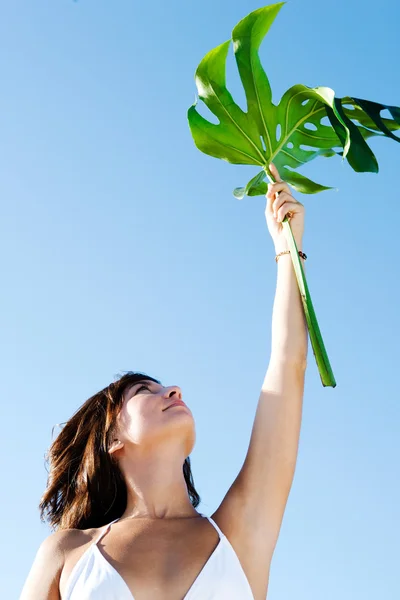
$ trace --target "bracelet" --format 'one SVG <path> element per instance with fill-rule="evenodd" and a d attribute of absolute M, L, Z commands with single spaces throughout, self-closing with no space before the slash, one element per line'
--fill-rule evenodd
<path fill-rule="evenodd" d="M 290 250 L 286 250 L 278 254 L 275 258 L 276 262 L 278 262 L 279 257 L 282 255 L 286 254 L 290 254 Z M 307 259 L 307 255 L 301 251 L 298 251 L 299 256 L 305 260 Z"/>

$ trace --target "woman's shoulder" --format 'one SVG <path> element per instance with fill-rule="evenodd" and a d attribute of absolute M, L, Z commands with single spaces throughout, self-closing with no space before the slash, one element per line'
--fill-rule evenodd
<path fill-rule="evenodd" d="M 76 548 L 92 542 L 100 533 L 102 527 L 94 528 L 82 529 L 73 528 L 59 529 L 53 532 L 44 539 L 40 547 L 41 551 L 47 555 L 56 554 L 63 554 Z"/>
<path fill-rule="evenodd" d="M 58 597 L 59 583 L 66 561 L 74 550 L 93 540 L 101 528 L 92 528 L 87 530 L 73 529 L 59 529 L 49 535 L 43 540 L 38 549 L 30 571 L 22 591 L 21 598 L 54 598 Z"/>

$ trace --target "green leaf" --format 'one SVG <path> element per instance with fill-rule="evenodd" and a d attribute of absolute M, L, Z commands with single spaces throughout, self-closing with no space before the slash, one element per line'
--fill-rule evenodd
<path fill-rule="evenodd" d="M 198 66 L 195 75 L 199 98 L 218 119 L 218 124 L 211 123 L 199 114 L 196 108 L 198 99 L 188 110 L 188 122 L 195 144 L 202 152 L 234 164 L 256 165 L 260 170 L 245 186 L 235 188 L 233 194 L 238 200 L 248 196 L 265 195 L 267 191 L 266 177 L 274 181 L 268 165 L 273 161 L 283 179 L 300 193 L 311 194 L 332 188 L 317 183 L 295 171 L 318 156 L 329 157 L 340 155 L 357 172 L 378 172 L 378 162 L 366 140 L 380 134 L 400 142 L 394 132 L 400 128 L 400 108 L 351 97 L 337 98 L 333 89 L 322 86 L 311 88 L 301 84 L 294 85 L 285 92 L 277 106 L 273 103 L 270 83 L 260 61 L 258 50 L 284 3 L 280 2 L 254 11 L 241 20 L 232 31 L 233 51 L 246 98 L 247 112 L 243 111 L 235 102 L 226 85 L 226 59 L 230 44 L 230 39 L 207 53 Z M 324 345 L 289 220 L 285 217 L 283 224 L 301 296 L 313 350 L 323 385 L 337 386 Z M 387 109 L 393 119 L 381 118 L 381 112 Z M 327 117 L 330 125 L 321 122 Z"/>
<path fill-rule="evenodd" d="M 369 128 L 377 135 L 385 135 L 400 143 L 400 138 L 392 133 L 400 128 L 400 109 L 397 107 L 378 103 L 351 97 L 346 97 L 341 99 L 342 106 L 348 118 L 357 120 L 363 126 L 359 129 Z M 380 114 L 384 109 L 388 109 L 394 120 L 385 118 L 381 118 Z M 354 108 L 350 109 L 346 105 L 350 105 Z M 371 132 L 373 136 L 375 134 Z"/>
<path fill-rule="evenodd" d="M 254 11 L 241 20 L 232 31 L 233 49 L 237 66 L 247 101 L 247 112 L 243 111 L 235 102 L 226 85 L 226 59 L 231 41 L 227 41 L 207 53 L 196 70 L 195 77 L 199 98 L 219 120 L 218 124 L 211 123 L 199 114 L 196 108 L 197 101 L 188 109 L 188 122 L 195 144 L 202 152 L 235 164 L 250 164 L 260 167 L 269 174 L 268 165 L 273 161 L 283 178 L 298 192 L 310 194 L 333 188 L 314 182 L 294 171 L 317 157 L 342 156 L 356 172 L 378 172 L 378 162 L 366 140 L 378 134 L 400 141 L 392 132 L 400 127 L 400 108 L 350 97 L 336 98 L 333 89 L 323 86 L 311 88 L 301 84 L 294 85 L 286 91 L 278 105 L 273 104 L 271 86 L 260 61 L 258 49 L 285 2 L 280 2 Z M 266 194 L 267 183 L 254 182 L 252 178 L 245 187 L 235 188 L 234 195 L 238 197 Z M 380 119 L 380 111 L 387 108 L 394 119 Z M 320 123 L 324 117 L 328 117 L 331 126 Z M 342 105 L 351 104 L 356 107 L 354 111 Z M 360 124 L 353 123 L 353 116 Z"/>
<path fill-rule="evenodd" d="M 265 179 L 266 175 L 265 171 L 260 171 L 254 178 L 250 180 L 245 188 L 237 188 L 234 190 L 234 194 L 238 199 L 242 199 L 246 195 L 253 195 L 251 192 L 255 189 L 259 189 L 261 185 L 261 187 L 267 188 L 267 184 L 261 182 Z"/>

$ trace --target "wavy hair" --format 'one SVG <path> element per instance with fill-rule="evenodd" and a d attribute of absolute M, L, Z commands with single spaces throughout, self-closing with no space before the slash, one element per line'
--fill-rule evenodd
<path fill-rule="evenodd" d="M 45 457 L 49 467 L 46 489 L 41 498 L 39 506 L 41 520 L 49 522 L 53 530 L 70 528 L 85 529 L 95 527 L 100 527 L 121 516 L 126 508 L 127 500 L 127 490 L 123 475 L 115 458 L 107 452 L 115 428 L 117 416 L 122 406 L 124 391 L 139 381 L 146 380 L 162 383 L 144 373 L 128 371 L 117 380 L 88 399 L 64 425 L 61 431 L 52 443 Z M 191 471 L 190 458 L 186 457 L 183 466 L 183 473 L 191 503 L 195 508 L 200 502 L 200 497 L 195 488 Z"/>

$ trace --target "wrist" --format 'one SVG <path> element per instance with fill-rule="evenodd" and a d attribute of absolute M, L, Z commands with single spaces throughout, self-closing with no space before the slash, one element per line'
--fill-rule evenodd
<path fill-rule="evenodd" d="M 276 244 L 275 245 L 275 253 L 276 255 L 284 251 L 291 250 L 286 242 L 281 242 Z M 296 240 L 296 244 L 298 251 L 303 251 L 303 241 L 301 240 Z"/>
<path fill-rule="evenodd" d="M 278 253 L 275 257 L 275 261 L 279 264 L 279 262 L 287 262 L 291 263 L 292 262 L 291 257 L 291 255 L 290 251 L 285 251 L 287 252 L 282 254 Z M 305 254 L 299 254 L 299 258 L 301 262 L 304 266 L 306 258 Z"/>

